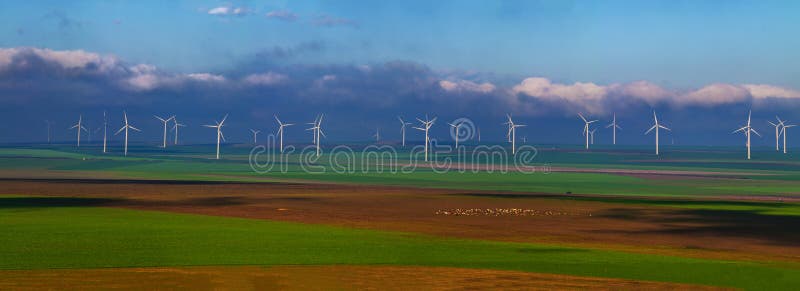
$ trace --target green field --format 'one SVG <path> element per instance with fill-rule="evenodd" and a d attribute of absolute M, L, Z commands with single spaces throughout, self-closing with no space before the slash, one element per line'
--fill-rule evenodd
<path fill-rule="evenodd" d="M 25 193 L 0 193 L 0 269 L 102 268 L 135 267 L 245 265 L 363 265 L 436 266 L 525 271 L 531 272 L 699 284 L 759 290 L 793 290 L 800 282 L 800 266 L 793 262 L 715 260 L 554 245 L 461 239 L 297 223 L 206 216 L 100 207 L 105 200 L 84 198 L 32 197 Z M 405 173 L 375 172 L 376 162 L 356 160 L 351 171 L 334 172 L 329 160 L 314 161 L 311 166 L 325 166 L 329 170 L 311 174 L 300 163 L 301 155 L 289 155 L 285 171 L 254 172 L 248 163 L 249 146 L 224 147 L 224 160 L 210 160 L 208 146 L 184 146 L 165 151 L 150 147 L 134 146 L 130 157 L 121 157 L 118 153 L 102 154 L 95 145 L 77 150 L 69 146 L 0 147 L 0 171 L 16 178 L 58 178 L 68 172 L 73 177 L 90 178 L 98 174 L 115 179 L 262 182 L 285 181 L 306 181 L 460 189 L 467 190 L 462 195 L 487 196 L 492 191 L 510 192 L 488 198 L 505 199 L 520 197 L 529 192 L 558 194 L 546 199 L 571 199 L 633 205 L 654 206 L 705 212 L 705 217 L 723 217 L 745 228 L 758 229 L 769 235 L 784 235 L 783 225 L 798 225 L 795 218 L 800 217 L 800 205 L 795 202 L 699 200 L 711 196 L 777 196 L 790 198 L 800 194 L 800 164 L 791 157 L 763 151 L 764 160 L 748 162 L 741 160 L 735 149 L 712 152 L 691 148 L 677 150 L 656 158 L 645 149 L 627 148 L 615 153 L 609 150 L 586 152 L 576 149 L 540 151 L 534 164 L 554 167 L 702 171 L 737 173 L 733 178 L 689 178 L 651 179 L 625 175 L 594 173 L 541 173 L 449 171 L 443 174 L 424 167 Z M 752 218 L 758 218 L 759 224 L 747 224 Z M 401 159 L 409 159 L 408 153 L 400 153 Z M 579 197 L 562 194 L 587 194 Z"/>
<path fill-rule="evenodd" d="M 49 198 L 0 197 L 0 243 L 0 269 L 81 268 L 216 265 L 310 265 L 333 264 L 447 266 L 496 269 L 690 283 L 757 289 L 793 289 L 800 281 L 800 268 L 784 264 L 707 260 L 530 244 L 437 238 L 403 233 L 382 232 L 290 223 L 89 207 L 91 200 Z"/>
<path fill-rule="evenodd" d="M 546 165 L 554 167 L 703 171 L 743 173 L 734 179 L 702 179 L 676 178 L 667 180 L 645 179 L 636 177 L 599 173 L 547 173 L 540 171 L 534 173 L 451 171 L 440 173 L 421 166 L 410 172 L 392 171 L 385 167 L 380 171 L 376 161 L 354 160 L 347 172 L 335 172 L 330 159 L 326 156 L 304 168 L 299 164 L 300 155 L 289 155 L 284 169 L 276 167 L 265 173 L 255 173 L 246 159 L 251 148 L 238 146 L 224 149 L 226 153 L 223 160 L 210 160 L 205 152 L 211 148 L 200 146 L 187 146 L 165 151 L 148 147 L 134 147 L 132 157 L 123 158 L 116 154 L 101 154 L 96 147 L 78 150 L 68 146 L 34 149 L 0 148 L 0 169 L 101 172 L 123 178 L 177 180 L 232 181 L 260 182 L 298 180 L 407 186 L 477 190 L 492 190 L 549 193 L 606 194 L 640 196 L 677 196 L 682 197 L 736 195 L 789 195 L 800 194 L 800 162 L 794 161 L 792 157 L 768 151 L 761 153 L 766 157 L 759 161 L 746 161 L 734 158 L 741 154 L 732 149 L 708 153 L 692 147 L 666 154 L 657 158 L 645 149 L 627 149 L 617 153 L 607 151 L 586 153 L 580 150 L 548 151 L 541 149 L 531 164 L 535 168 Z M 399 152 L 397 163 L 408 163 L 408 153 Z M 480 164 L 484 161 L 467 160 L 463 162 Z"/>

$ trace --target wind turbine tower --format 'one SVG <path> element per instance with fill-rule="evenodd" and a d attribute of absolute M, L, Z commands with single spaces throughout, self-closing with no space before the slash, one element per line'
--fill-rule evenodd
<path fill-rule="evenodd" d="M 459 138 L 459 133 L 460 127 L 464 124 L 463 121 L 455 124 L 451 123 L 448 123 L 448 124 L 452 129 L 453 127 L 454 133 L 452 136 L 453 136 L 455 141 L 455 146 L 457 152 L 458 150 L 459 144 L 458 146 Z"/>
<path fill-rule="evenodd" d="M 226 114 L 222 120 L 223 121 L 217 122 L 215 120 L 215 125 L 204 125 L 204 127 L 215 128 L 217 133 L 216 136 L 217 137 L 216 144 L 216 159 L 218 160 L 220 157 L 220 142 L 225 140 L 224 136 L 221 130 L 228 115 Z"/>
<path fill-rule="evenodd" d="M 504 124 L 507 124 L 509 129 L 509 134 L 511 138 L 512 148 L 512 155 L 515 155 L 515 142 L 516 128 L 525 126 L 527 125 L 520 124 L 516 124 L 514 123 L 510 114 L 507 114 L 507 119 L 508 121 Z"/>
<path fill-rule="evenodd" d="M 621 129 L 620 125 L 619 127 L 616 121 L 616 115 L 614 112 L 613 116 L 612 123 L 606 126 L 606 128 L 612 128 L 612 144 L 615 145 L 616 145 L 616 130 L 618 129 L 622 130 Z"/>
<path fill-rule="evenodd" d="M 257 143 L 257 136 L 259 132 L 260 134 L 260 130 L 250 129 L 250 130 L 253 135 L 253 144 L 256 145 Z"/>
<path fill-rule="evenodd" d="M 437 118 L 435 116 L 431 121 L 426 115 L 426 120 L 424 121 L 418 118 L 416 119 L 421 123 L 420 127 L 414 127 L 414 129 L 420 130 L 425 132 L 425 143 L 424 147 L 425 155 L 425 161 L 428 161 L 429 144 L 430 144 L 429 134 L 429 130 L 435 122 Z"/>
<path fill-rule="evenodd" d="M 277 133 L 279 136 L 280 143 L 280 147 L 279 147 L 281 154 L 283 151 L 283 139 L 284 129 L 285 127 L 293 125 L 294 124 L 286 123 L 282 123 L 280 119 L 276 115 L 274 116 L 279 125 L 279 128 Z"/>
<path fill-rule="evenodd" d="M 412 124 L 408 122 L 405 122 L 402 118 L 398 116 L 398 120 L 399 120 L 401 124 L 402 146 L 405 147 L 405 140 L 406 130 L 406 126 Z"/>
<path fill-rule="evenodd" d="M 164 118 L 154 115 L 155 118 L 159 120 L 163 123 L 163 141 L 162 148 L 166 148 L 167 146 L 167 126 L 168 122 L 174 119 L 174 116 L 164 119 Z"/>
<path fill-rule="evenodd" d="M 105 110 L 103 113 L 104 118 L 103 125 L 103 153 L 107 153 L 107 115 Z"/>
<path fill-rule="evenodd" d="M 140 130 L 136 128 L 129 124 L 129 123 L 126 112 L 124 112 L 124 126 L 118 130 L 118 131 L 115 135 L 120 133 L 124 130 L 125 133 L 124 138 L 124 155 L 127 156 L 128 149 L 128 145 L 129 129 L 135 130 L 136 131 L 140 131 Z"/>
<path fill-rule="evenodd" d="M 51 124 L 49 120 L 45 120 L 45 122 L 47 125 L 47 143 L 50 144 L 51 142 Z"/>
<path fill-rule="evenodd" d="M 179 128 L 180 127 L 185 127 L 186 125 L 179 123 L 176 118 L 173 118 L 174 125 L 173 126 L 172 131 L 174 131 L 174 143 L 172 144 L 176 145 L 178 144 Z"/>
<path fill-rule="evenodd" d="M 782 125 L 781 133 L 783 136 L 783 153 L 786 154 L 787 152 L 786 142 L 786 138 L 787 128 L 795 127 L 797 125 L 789 125 L 784 123 L 783 127 Z"/>
<path fill-rule="evenodd" d="M 585 149 L 589 149 L 589 127 L 591 123 L 597 122 L 597 120 L 592 120 L 590 121 L 585 118 L 580 112 L 579 116 L 585 124 L 584 126 L 583 133 L 584 137 L 585 135 Z"/>
<path fill-rule="evenodd" d="M 751 158 L 751 133 L 755 133 L 756 135 L 761 136 L 760 135 L 756 130 L 751 127 L 751 110 L 748 115 L 748 119 L 746 125 L 734 131 L 733 133 L 740 132 L 740 131 L 744 133 L 746 137 L 747 157 L 748 160 L 752 159 Z"/>
<path fill-rule="evenodd" d="M 69 128 L 72 129 L 76 129 L 77 131 L 77 147 L 80 147 L 81 135 L 81 131 L 85 131 L 88 132 L 88 131 L 82 124 L 82 115 L 79 115 L 79 120 L 77 124 L 76 124 Z"/>
<path fill-rule="evenodd" d="M 645 135 L 655 129 L 655 137 L 656 155 L 659 155 L 659 129 L 664 129 L 668 131 L 672 131 L 670 129 L 658 123 L 658 120 L 655 111 L 653 112 L 654 120 L 654 124 L 650 129 L 645 132 Z"/>
<path fill-rule="evenodd" d="M 777 123 L 774 123 L 770 121 L 768 121 L 769 124 L 775 127 L 776 150 L 777 151 L 779 151 L 779 142 L 781 131 L 782 133 L 781 129 L 784 125 L 784 121 L 783 121 L 778 117 L 776 115 Z"/>
<path fill-rule="evenodd" d="M 312 130 L 312 132 L 314 136 L 314 140 L 316 148 L 316 155 L 320 157 L 320 138 L 325 136 L 324 132 L 323 132 L 321 127 L 321 123 L 323 119 L 323 115 L 320 115 L 314 122 L 312 127 L 307 129 L 308 130 Z"/>

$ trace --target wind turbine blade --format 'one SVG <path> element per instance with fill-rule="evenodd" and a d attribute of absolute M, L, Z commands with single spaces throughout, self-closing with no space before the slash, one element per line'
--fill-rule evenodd
<path fill-rule="evenodd" d="M 219 122 L 219 126 L 222 126 L 226 120 L 228 116 L 228 114 L 226 114 L 223 118 L 221 122 Z"/>
<path fill-rule="evenodd" d="M 756 129 L 751 128 L 750 129 L 751 131 L 760 137 L 762 136 L 755 130 Z"/>
<path fill-rule="evenodd" d="M 424 131 L 425 129 L 417 127 L 413 127 L 411 128 L 419 130 Z"/>
<path fill-rule="evenodd" d="M 585 122 L 590 124 L 599 121 L 597 120 L 591 120 L 593 121 L 589 121 Z"/>
<path fill-rule="evenodd" d="M 738 132 L 743 131 L 746 129 L 747 129 L 746 125 L 745 127 L 740 128 L 732 132 L 733 133 L 734 133 Z"/>
<path fill-rule="evenodd" d="M 649 129 L 644 133 L 647 134 L 657 127 L 657 125 L 655 125 Z"/>
<path fill-rule="evenodd" d="M 662 125 L 659 125 L 659 127 L 668 131 L 670 131 L 672 130 Z"/>
<path fill-rule="evenodd" d="M 320 133 L 322 137 L 327 137 L 322 129 L 320 127 L 319 132 Z"/>
<path fill-rule="evenodd" d="M 77 125 L 79 124 L 77 124 L 73 126 L 68 129 L 73 129 L 79 126 Z"/>
<path fill-rule="evenodd" d="M 129 128 L 134 130 L 137 131 L 142 131 L 137 128 L 129 125 L 128 125 Z"/>
<path fill-rule="evenodd" d="M 294 125 L 294 124 L 289 123 L 287 124 L 283 124 L 284 127 Z"/>
<path fill-rule="evenodd" d="M 222 131 L 220 131 L 222 130 L 218 131 L 218 133 L 220 137 L 222 140 L 222 141 L 226 141 L 226 140 Z"/>
<path fill-rule="evenodd" d="M 416 121 L 417 119 L 420 123 L 424 123 L 426 122 L 420 119 L 421 118 L 416 118 Z"/>
<path fill-rule="evenodd" d="M 160 116 L 153 115 L 155 118 L 163 122 L 166 122 L 163 118 L 159 117 Z"/>
<path fill-rule="evenodd" d="M 579 117 L 585 122 L 587 122 L 587 119 L 581 114 L 583 113 L 578 113 Z"/>
<path fill-rule="evenodd" d="M 122 132 L 126 127 L 127 126 L 124 126 L 118 130 L 114 135 L 116 135 Z"/>
<path fill-rule="evenodd" d="M 430 122 L 431 125 L 433 125 L 436 121 L 438 117 L 434 117 Z"/>

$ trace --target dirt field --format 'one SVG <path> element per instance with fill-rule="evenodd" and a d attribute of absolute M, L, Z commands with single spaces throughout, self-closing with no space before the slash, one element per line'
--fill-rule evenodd
<path fill-rule="evenodd" d="M 83 180 L 9 180 L 0 180 L 1 194 L 103 198 L 90 200 L 58 199 L 34 202 L 39 206 L 49 203 L 53 206 L 86 205 L 118 207 L 325 224 L 362 228 L 422 233 L 431 235 L 509 241 L 554 243 L 652 253 L 711 258 L 797 261 L 800 256 L 800 234 L 785 231 L 800 226 L 800 219 L 750 214 L 745 212 L 707 211 L 564 199 L 556 199 L 552 196 L 348 185 L 298 184 L 247 184 L 192 182 Z M 462 216 L 441 214 L 456 209 L 488 209 L 526 209 L 539 214 L 526 216 L 502 215 L 482 215 Z"/>
<path fill-rule="evenodd" d="M 670 283 L 543 274 L 522 272 L 435 267 L 357 266 L 278 266 L 274 267 L 213 267 L 159 268 L 123 268 L 115 269 L 6 271 L 0 272 L 0 290 L 37 290 L 52 289 L 97 290 L 119 289 L 132 290 L 161 290 L 170 289 L 193 290 L 311 290 L 411 290 L 476 290 L 491 289 L 514 290 L 675 290 L 722 290 L 718 288 L 704 286 Z"/>

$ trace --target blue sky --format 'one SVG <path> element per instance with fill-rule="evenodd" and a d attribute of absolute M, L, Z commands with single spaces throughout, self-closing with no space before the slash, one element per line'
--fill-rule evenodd
<path fill-rule="evenodd" d="M 716 82 L 768 82 L 776 85 L 800 87 L 800 81 L 792 76 L 800 72 L 800 58 L 795 57 L 800 38 L 792 37 L 800 28 L 796 16 L 800 3 L 793 1 L 253 1 L 231 2 L 209 1 L 4 1 L 0 6 L 2 46 L 32 46 L 59 49 L 77 49 L 114 54 L 129 61 L 155 64 L 166 69 L 189 72 L 230 69 L 232 63 L 268 48 L 312 42 L 326 43 L 326 53 L 304 55 L 298 62 L 321 63 L 370 63 L 394 60 L 413 60 L 441 70 L 469 70 L 522 76 L 541 75 L 564 81 L 590 81 L 603 83 L 650 80 L 660 84 L 684 87 Z M 321 15 L 352 20 L 357 26 L 320 27 L 311 23 Z M 208 10 L 219 6 L 241 7 L 249 10 L 249 15 L 223 17 L 208 15 Z M 290 11 L 298 16 L 293 22 L 266 18 L 266 13 L 278 10 Z"/>
<path fill-rule="evenodd" d="M 410 115 L 430 111 L 452 116 L 471 115 L 486 119 L 512 112 L 526 118 L 552 121 L 574 117 L 577 110 L 604 118 L 617 111 L 645 116 L 653 108 L 677 114 L 702 113 L 719 122 L 724 114 L 744 112 L 753 106 L 765 120 L 775 114 L 790 114 L 800 99 L 800 38 L 799 1 L 366 1 L 0 1 L 0 46 L 9 60 L 37 60 L 67 71 L 56 72 L 15 65 L 0 74 L 0 82 L 14 83 L 0 90 L 0 103 L 13 113 L 16 107 L 47 112 L 51 104 L 63 102 L 64 120 L 78 111 L 128 108 L 146 112 L 196 97 L 213 104 L 210 94 L 223 99 L 224 110 L 240 113 L 242 123 L 265 122 L 272 114 L 256 113 L 245 104 L 259 96 L 281 95 L 258 104 L 300 113 L 298 106 L 312 104 L 316 111 L 333 111 L 347 117 L 348 110 L 379 119 L 394 110 Z M 89 72 L 97 63 L 81 63 L 82 74 L 64 64 L 97 56 L 113 58 L 112 70 Z M 186 115 L 208 113 L 220 107 L 199 105 Z M 49 89 L 20 87 L 21 81 L 40 82 Z M 54 58 L 49 55 L 76 50 L 86 54 Z M 45 52 L 24 52 L 20 48 L 49 49 Z M 570 138 L 553 134 L 548 142 Z M 388 128 L 390 121 L 374 120 Z M 464 104 L 454 108 L 447 100 Z M 704 143 L 700 136 L 687 138 Z M 417 101 L 418 107 L 404 104 Z M 354 139 L 359 134 L 345 133 Z"/>

